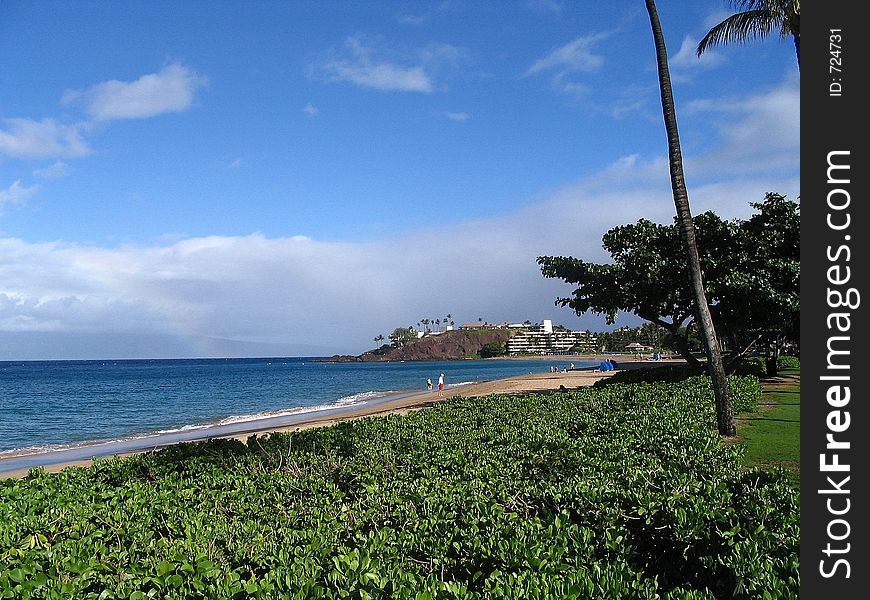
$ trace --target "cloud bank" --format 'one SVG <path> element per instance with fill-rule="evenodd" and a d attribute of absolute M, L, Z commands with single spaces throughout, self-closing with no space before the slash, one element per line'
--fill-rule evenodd
<path fill-rule="evenodd" d="M 663 158 L 646 163 L 629 156 L 594 178 L 565 188 L 517 213 L 365 243 L 326 242 L 303 237 L 270 238 L 260 235 L 184 239 L 168 246 L 106 248 L 57 242 L 36 244 L 14 239 L 0 239 L 0 332 L 74 332 L 207 337 L 276 343 L 317 344 L 331 349 L 361 351 L 371 346 L 374 335 L 387 334 L 396 326 L 415 325 L 420 319 L 452 313 L 458 321 L 550 319 L 577 327 L 599 327 L 601 320 L 575 318 L 569 310 L 553 306 L 556 297 L 570 293 L 569 285 L 542 277 L 534 260 L 540 255 L 575 255 L 591 260 L 607 260 L 599 242 L 606 229 L 644 216 L 664 223 L 673 217 L 673 204 Z M 758 180 L 694 188 L 691 192 L 695 212 L 713 208 L 723 216 L 749 215 L 748 202 L 761 200 L 767 188 L 795 194 L 798 181 L 785 179 L 780 181 Z"/>
<path fill-rule="evenodd" d="M 550 319 L 571 327 L 599 329 L 604 326 L 600 317 L 576 317 L 568 309 L 555 307 L 554 300 L 571 292 L 569 285 L 542 277 L 534 259 L 541 255 L 570 255 L 601 262 L 608 258 L 601 248 L 601 235 L 612 227 L 645 218 L 664 223 L 673 219 L 674 210 L 666 156 L 626 155 L 594 175 L 535 199 L 513 213 L 364 242 L 321 241 L 302 235 L 272 238 L 259 234 L 191 238 L 147 246 L 102 247 L 58 241 L 41 243 L 0 237 L 0 359 L 21 357 L 20 347 L 8 340 L 26 333 L 80 335 L 171 336 L 175 339 L 227 339 L 261 343 L 316 344 L 329 350 L 359 352 L 373 346 L 373 336 L 451 312 L 456 321 Z M 745 99 L 713 99 L 693 104 L 693 117 L 709 119 L 716 139 L 705 151 L 685 156 L 690 199 L 694 213 L 712 209 L 725 219 L 751 215 L 750 202 L 762 201 L 765 192 L 776 191 L 796 200 L 799 195 L 799 84 L 793 80 Z M 32 192 L 17 181 L 2 192 L 7 202 Z M 55 344 L 45 346 L 43 358 L 64 358 Z"/>

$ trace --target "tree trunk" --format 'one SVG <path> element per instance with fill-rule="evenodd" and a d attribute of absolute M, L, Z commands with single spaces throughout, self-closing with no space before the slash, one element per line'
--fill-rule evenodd
<path fill-rule="evenodd" d="M 726 376 L 719 346 L 704 289 L 699 257 L 684 176 L 675 110 L 669 72 L 666 47 L 654 0 L 645 0 L 651 24 L 656 50 L 663 114 L 668 138 L 670 173 L 675 205 L 682 238 L 686 249 L 690 276 L 699 326 L 704 344 L 715 397 L 718 430 L 721 435 L 732 436 L 737 433 L 728 392 Z"/>
<path fill-rule="evenodd" d="M 793 33 L 793 38 L 797 59 L 798 66 L 800 71 L 800 40 L 799 33 Z"/>
<path fill-rule="evenodd" d="M 673 331 L 671 332 L 674 339 L 677 343 L 684 359 L 693 367 L 701 367 L 701 362 L 691 354 L 688 341 L 690 324 L 686 327 L 686 331 L 685 335 L 680 335 L 678 331 Z"/>
<path fill-rule="evenodd" d="M 767 376 L 774 377 L 778 375 L 778 362 L 780 346 L 779 339 L 775 338 L 768 344 L 768 351 L 765 363 Z"/>

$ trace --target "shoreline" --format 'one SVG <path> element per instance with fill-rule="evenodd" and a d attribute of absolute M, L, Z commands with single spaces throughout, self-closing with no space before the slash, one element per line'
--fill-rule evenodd
<path fill-rule="evenodd" d="M 275 417 L 270 417 L 221 426 L 207 427 L 165 434 L 156 434 L 135 439 L 93 443 L 65 449 L 19 454 L 0 458 L 0 479 L 19 478 L 27 475 L 31 468 L 42 467 L 51 474 L 71 466 L 90 466 L 95 458 L 121 457 L 154 451 L 177 443 L 203 441 L 210 439 L 236 439 L 244 441 L 250 436 L 278 432 L 289 432 L 317 427 L 326 427 L 340 422 L 373 416 L 404 414 L 425 408 L 453 397 L 477 397 L 498 394 L 525 394 L 558 391 L 562 385 L 568 390 L 586 387 L 617 372 L 596 372 L 590 369 L 530 374 L 446 388 L 441 396 L 438 391 L 403 391 L 357 405 L 336 407 Z M 681 360 L 643 361 L 631 356 L 612 355 L 621 370 L 685 363 Z M 604 357 L 554 355 L 540 356 L 540 360 L 589 361 Z"/>

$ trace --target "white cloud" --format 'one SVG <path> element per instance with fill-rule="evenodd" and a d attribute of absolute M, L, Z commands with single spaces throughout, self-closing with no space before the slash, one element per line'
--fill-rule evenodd
<path fill-rule="evenodd" d="M 594 52 L 593 48 L 596 43 L 606 38 L 608 34 L 596 34 L 578 38 L 561 47 L 554 50 L 546 56 L 538 60 L 524 73 L 527 77 L 544 71 L 553 70 L 560 74 L 575 72 L 594 72 L 601 68 L 605 62 L 603 56 Z"/>
<path fill-rule="evenodd" d="M 41 187 L 37 184 L 28 187 L 21 185 L 20 180 L 16 180 L 7 189 L 0 189 L 0 206 L 7 204 L 18 204 L 23 202 L 33 196 Z"/>
<path fill-rule="evenodd" d="M 316 116 L 320 113 L 319 109 L 309 102 L 302 110 L 307 114 L 310 116 Z"/>
<path fill-rule="evenodd" d="M 733 14 L 725 9 L 719 8 L 708 14 L 703 21 L 703 27 L 706 32 Z"/>
<path fill-rule="evenodd" d="M 324 60 L 311 66 L 315 74 L 333 82 L 348 82 L 363 87 L 386 91 L 402 91 L 430 93 L 436 88 L 424 64 L 403 64 L 411 61 L 384 58 L 380 56 L 381 52 L 367 45 L 358 37 L 349 37 L 345 43 L 345 50 L 341 54 L 333 52 Z"/>
<path fill-rule="evenodd" d="M 586 96 L 590 90 L 590 86 L 575 80 L 578 73 L 592 73 L 600 70 L 604 63 L 604 57 L 594 51 L 594 46 L 600 41 L 606 38 L 611 34 L 604 33 L 580 37 L 559 48 L 554 50 L 546 56 L 538 60 L 525 71 L 523 77 L 533 76 L 546 72 L 550 73 L 551 82 L 554 88 L 561 93 L 580 98 Z"/>
<path fill-rule="evenodd" d="M 159 72 L 145 75 L 132 82 L 112 80 L 97 84 L 83 90 L 67 90 L 62 97 L 62 104 L 82 103 L 88 114 L 98 120 L 142 118 L 152 117 L 164 113 L 185 111 L 192 105 L 197 89 L 206 84 L 206 78 L 177 63 L 173 63 L 163 68 Z"/>
<path fill-rule="evenodd" d="M 0 152 L 14 158 L 51 158 L 56 157 L 71 158 L 85 156 L 91 152 L 89 145 L 80 137 L 80 131 L 85 125 L 65 125 L 49 118 L 38 121 L 27 118 L 8 118 L 3 120 L 6 129 L 0 129 Z"/>
<path fill-rule="evenodd" d="M 50 180 L 62 178 L 68 175 L 72 172 L 72 168 L 66 163 L 62 161 L 57 161 L 52 164 L 42 168 L 33 169 L 33 175 L 42 179 Z"/>
<path fill-rule="evenodd" d="M 686 106 L 694 118 L 702 118 L 708 121 L 718 130 L 720 138 L 711 149 L 693 158 L 692 164 L 700 173 L 710 175 L 780 172 L 798 168 L 800 157 L 800 83 L 798 77 L 792 77 L 782 84 L 746 98 L 718 98 L 699 101 Z"/>
<path fill-rule="evenodd" d="M 690 36 L 685 36 L 678 52 L 669 59 L 669 66 L 673 71 L 675 78 L 685 78 L 687 72 L 709 69 L 717 67 L 725 62 L 724 56 L 713 50 L 708 50 L 698 58 L 696 51 L 698 41 Z"/>
<path fill-rule="evenodd" d="M 464 112 L 445 112 L 444 116 L 451 120 L 459 122 L 467 120 L 471 118 L 471 114 Z"/>

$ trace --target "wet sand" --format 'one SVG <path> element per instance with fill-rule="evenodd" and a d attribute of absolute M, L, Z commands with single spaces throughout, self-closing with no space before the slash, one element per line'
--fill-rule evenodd
<path fill-rule="evenodd" d="M 89 466 L 93 456 L 109 457 L 122 456 L 151 451 L 174 443 L 224 438 L 246 440 L 250 435 L 301 430 L 332 425 L 336 423 L 375 415 L 404 414 L 425 408 L 451 397 L 459 396 L 471 398 L 495 394 L 523 394 L 555 391 L 563 387 L 568 390 L 589 386 L 601 379 L 612 376 L 615 372 L 599 372 L 592 370 L 574 370 L 562 372 L 530 374 L 497 380 L 446 388 L 441 395 L 438 391 L 412 392 L 395 396 L 377 402 L 310 413 L 302 413 L 289 425 L 276 426 L 267 419 L 248 422 L 243 430 L 224 435 L 213 429 L 188 432 L 184 438 L 156 437 L 152 446 L 146 442 L 145 446 L 132 451 L 123 451 L 123 445 L 118 446 L 121 451 L 100 451 L 100 445 L 82 447 L 78 453 L 83 456 L 57 461 L 57 452 L 0 459 L 0 479 L 26 476 L 32 466 L 43 466 L 47 472 L 56 472 L 71 466 Z M 614 356 L 621 370 L 685 363 L 681 360 L 642 361 L 628 356 Z M 589 357 L 549 356 L 540 359 L 553 361 L 554 365 L 564 368 L 567 361 L 593 360 Z M 13 465 L 25 459 L 31 463 L 26 466 L 4 470 L 3 464 Z"/>

